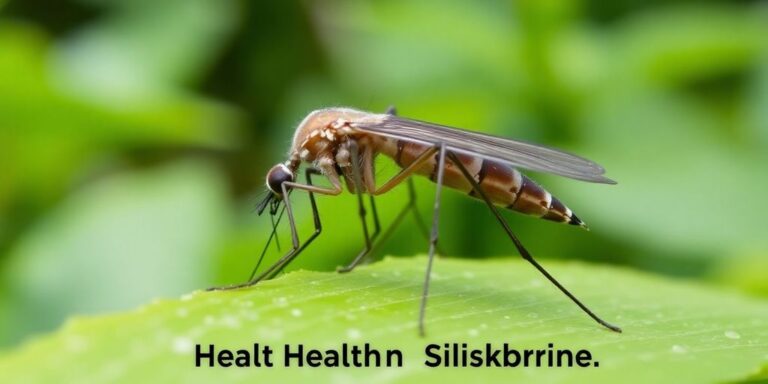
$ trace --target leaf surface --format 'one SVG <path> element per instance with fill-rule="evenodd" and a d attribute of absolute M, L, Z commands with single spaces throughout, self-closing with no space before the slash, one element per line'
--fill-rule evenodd
<path fill-rule="evenodd" d="M 427 314 L 427 336 L 420 339 L 415 326 L 426 258 L 389 258 L 348 274 L 298 271 L 248 289 L 219 292 L 196 292 L 176 300 L 160 300 L 132 312 L 88 318 L 73 318 L 60 330 L 0 356 L 1 382 L 202 382 L 294 382 L 311 379 L 316 382 L 452 382 L 456 380 L 562 382 L 652 382 L 700 383 L 744 380 L 757 373 L 768 358 L 768 303 L 696 284 L 681 282 L 617 268 L 577 263 L 546 262 L 550 272 L 600 315 L 624 328 L 622 335 L 600 328 L 524 262 L 515 258 L 480 261 L 437 259 Z M 600 367 L 574 368 L 429 368 L 424 366 L 426 345 L 467 342 L 470 348 L 483 348 L 487 341 L 500 348 L 504 342 L 517 349 L 547 349 L 550 342 L 556 349 L 589 350 Z M 341 348 L 344 343 L 362 346 L 367 343 L 380 350 L 395 348 L 403 352 L 402 368 L 284 368 L 284 345 L 324 350 Z M 196 343 L 206 350 L 211 343 L 218 349 L 252 350 L 254 342 L 274 348 L 274 368 L 195 368 Z"/>

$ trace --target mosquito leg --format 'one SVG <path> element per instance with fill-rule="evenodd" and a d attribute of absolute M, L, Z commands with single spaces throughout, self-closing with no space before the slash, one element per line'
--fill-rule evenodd
<path fill-rule="evenodd" d="M 314 193 L 329 195 L 338 195 L 342 191 L 338 176 L 332 169 L 321 170 L 316 168 L 307 168 L 305 172 L 307 183 L 303 184 L 292 182 L 284 182 L 281 187 L 284 197 L 291 190 L 301 189 L 308 192 L 309 196 L 315 229 L 312 235 L 297 249 L 295 248 L 298 243 L 298 232 L 296 229 L 292 214 L 290 213 L 291 207 L 288 203 L 285 208 L 289 211 L 289 222 L 291 229 L 291 233 L 295 251 L 287 254 L 260 276 L 256 278 L 256 282 L 274 277 L 314 240 L 322 232 L 322 227 L 314 195 Z M 311 176 L 312 174 L 325 175 L 332 184 L 331 188 L 322 187 L 313 185 Z"/>
<path fill-rule="evenodd" d="M 443 182 L 445 165 L 446 147 L 444 143 L 439 146 L 438 159 L 436 166 L 436 192 L 434 205 L 432 227 L 430 237 L 430 244 L 428 256 L 428 261 L 424 283 L 419 313 L 419 332 L 421 336 L 425 336 L 425 329 L 424 325 L 425 313 L 431 276 L 433 261 L 439 233 L 438 229 L 439 225 L 439 221 L 440 199 Z"/>
<path fill-rule="evenodd" d="M 382 236 L 378 242 L 374 244 L 374 250 L 390 236 L 403 220 L 408 211 L 412 211 L 414 216 L 415 221 L 419 230 L 426 240 L 429 241 L 430 237 L 430 233 L 420 212 L 418 209 L 416 192 L 414 183 L 412 178 L 407 179 L 408 197 L 408 201 L 406 205 L 400 213 L 396 217 Z M 438 243 L 436 246 L 436 250 L 438 254 L 444 254 Z"/>
<path fill-rule="evenodd" d="M 265 279 L 269 279 L 275 276 L 279 273 L 315 239 L 322 232 L 322 226 L 320 220 L 314 195 L 311 191 L 308 191 L 313 218 L 315 230 L 306 241 L 302 244 L 294 251 L 287 254 L 266 271 L 259 276 L 255 280 L 251 285 Z M 322 174 L 317 168 L 306 168 L 305 175 L 308 185 L 312 186 L 311 174 Z M 295 223 L 290 220 L 293 216 L 289 213 L 289 220 L 292 235 L 298 241 Z M 287 186 L 284 184 L 282 185 L 284 196 L 287 191 Z M 287 203 L 286 210 L 291 211 Z"/>
<path fill-rule="evenodd" d="M 379 234 L 381 230 L 380 219 L 379 221 L 378 213 L 376 208 L 374 195 L 370 194 L 369 196 L 369 200 L 371 208 L 371 212 L 373 217 L 374 230 L 371 236 L 371 241 L 375 240 Z"/>
<path fill-rule="evenodd" d="M 440 148 L 435 146 L 428 148 L 417 157 L 411 164 L 404 168 L 398 173 L 376 189 L 376 190 L 370 193 L 374 195 L 379 195 L 387 192 L 407 179 L 417 171 L 422 166 L 433 159 Z"/>
<path fill-rule="evenodd" d="M 438 151 L 439 147 L 431 147 L 421 154 L 413 164 L 409 165 L 408 170 L 402 171 L 386 183 L 381 188 L 376 189 L 374 183 L 367 187 L 370 194 L 370 202 L 374 219 L 374 232 L 370 237 L 371 247 L 366 241 L 366 248 L 358 254 L 352 262 L 346 266 L 336 270 L 343 273 L 351 271 L 369 254 L 387 238 L 401 222 L 409 209 L 413 211 L 415 219 L 420 230 L 428 241 L 430 237 L 429 232 L 417 208 L 415 190 L 412 179 L 408 177 L 412 171 L 416 169 L 416 166 L 426 162 Z M 409 191 L 409 202 L 390 225 L 381 239 L 377 242 L 373 243 L 380 231 L 380 225 L 374 199 L 374 196 L 387 191 L 399 183 L 407 178 Z M 365 182 L 373 182 L 373 177 L 372 173 L 373 167 L 370 151 L 363 154 L 363 172 L 367 172 Z M 438 246 L 437 249 L 438 253 L 443 253 Z M 364 231 L 367 229 L 364 223 Z M 351 147 L 352 152 L 356 149 Z M 353 159 L 356 157 L 353 152 Z"/>
<path fill-rule="evenodd" d="M 265 246 L 262 251 L 256 264 L 249 276 L 248 281 L 252 280 L 256 274 L 258 270 L 269 247 L 270 242 L 273 238 L 277 240 L 277 226 L 279 223 L 285 210 L 285 206 L 284 205 L 279 214 L 277 221 L 274 221 L 274 216 L 271 216 L 273 222 L 272 226 L 272 230 Z M 280 250 L 278 246 L 278 251 Z"/>
<path fill-rule="evenodd" d="M 281 246 L 280 248 L 279 238 L 280 237 L 276 236 L 274 237 L 276 246 L 278 251 L 280 251 Z M 274 219 L 274 215 L 270 215 L 270 216 L 272 223 L 273 228 L 277 228 L 277 224 Z M 278 222 L 279 224 L 279 219 Z"/>
<path fill-rule="evenodd" d="M 373 235 L 372 240 L 376 238 L 380 231 L 380 224 L 375 205 L 374 199 L 374 195 L 372 192 L 370 195 L 370 203 L 372 208 L 372 212 L 374 219 L 375 230 Z M 394 105 L 389 105 L 385 112 L 386 114 L 395 115 L 397 114 L 396 109 Z M 370 153 L 369 152 L 367 159 L 369 159 L 368 164 L 372 174 L 374 171 L 374 164 Z M 375 187 L 370 190 L 371 191 L 375 190 Z M 373 181 L 373 177 L 371 177 L 372 183 Z"/>
<path fill-rule="evenodd" d="M 366 146 L 360 156 L 360 163 L 362 167 L 360 171 L 361 184 L 364 190 L 369 193 L 369 198 L 374 227 L 373 233 L 371 236 L 371 242 L 379 235 L 381 228 L 378 214 L 375 202 L 374 194 L 371 192 L 376 190 L 375 181 L 375 164 L 374 160 L 375 156 L 371 147 L 370 146 Z"/>
<path fill-rule="evenodd" d="M 343 273 L 351 271 L 369 253 L 372 248 L 372 239 L 369 233 L 366 218 L 366 212 L 363 199 L 363 185 L 360 168 L 358 146 L 354 141 L 350 141 L 351 164 L 353 177 L 358 200 L 359 212 L 362 224 L 365 243 L 364 249 L 355 257 L 351 263 L 344 267 L 336 269 L 337 271 Z M 374 213 L 376 215 L 375 219 L 376 225 L 376 236 L 379 230 L 378 218 L 375 209 L 375 205 L 371 205 Z M 371 203 L 373 204 L 373 199 L 371 196 Z"/>
<path fill-rule="evenodd" d="M 383 244 L 384 244 L 399 226 L 412 209 L 419 223 L 420 228 L 425 239 L 429 240 L 429 233 L 416 208 L 416 198 L 414 189 L 412 179 L 408 179 L 409 195 L 409 201 L 400 211 L 384 231 L 379 239 L 373 243 L 372 248 L 366 256 L 372 254 Z M 362 262 L 365 258 L 361 258 L 360 260 L 355 259 L 354 261 L 345 267 L 339 270 L 339 272 L 349 272 Z M 372 234 L 372 241 L 377 236 Z M 438 253 L 441 253 L 438 245 L 437 249 Z"/>
<path fill-rule="evenodd" d="M 412 211 L 418 228 L 421 233 L 425 239 L 429 240 L 430 236 L 429 231 L 423 218 L 419 210 L 418 210 L 416 193 L 414 184 L 412 178 L 409 178 L 407 184 L 409 196 L 409 202 L 407 208 L 410 208 Z M 438 244 L 436 246 L 436 250 L 438 254 L 443 255 L 444 253 Z"/>
<path fill-rule="evenodd" d="M 278 273 L 309 245 L 321 232 L 322 228 L 313 192 L 308 190 L 309 197 L 314 221 L 315 231 L 302 245 L 299 241 L 292 208 L 288 195 L 288 190 L 285 184 L 282 185 L 286 213 L 288 217 L 293 246 L 291 250 L 287 253 L 260 275 L 244 283 L 221 287 L 215 287 L 207 290 L 229 290 L 252 286 L 263 280 L 273 277 Z M 319 170 L 312 168 L 306 169 L 306 177 L 308 185 L 312 187 L 311 174 L 320 174 Z"/>
<path fill-rule="evenodd" d="M 508 224 L 498 211 L 497 207 L 490 200 L 479 185 L 453 153 L 448 154 L 450 159 L 460 170 L 466 179 L 472 184 L 473 188 L 477 194 L 481 196 L 491 211 L 513 242 L 521 256 L 523 258 L 530 263 L 551 282 L 562 292 L 568 297 L 588 315 L 597 322 L 603 326 L 615 332 L 622 332 L 620 328 L 607 322 L 599 317 L 593 312 L 562 285 L 539 264 L 530 254 L 511 230 Z"/>

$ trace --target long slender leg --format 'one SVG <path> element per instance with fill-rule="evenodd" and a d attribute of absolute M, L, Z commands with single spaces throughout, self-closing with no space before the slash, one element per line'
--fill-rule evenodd
<path fill-rule="evenodd" d="M 260 275 L 252 285 L 262 280 L 271 278 L 275 276 L 279 273 L 315 239 L 322 232 L 322 227 L 313 192 L 308 192 L 309 195 L 315 230 L 299 248 L 295 252 L 287 254 L 276 263 L 269 269 Z M 313 168 L 307 168 L 305 174 L 308 185 L 312 186 L 311 175 L 314 174 L 320 174 L 320 170 Z M 292 235 L 297 237 L 297 231 L 295 228 L 295 223 L 291 223 Z M 290 187 L 287 182 L 282 185 L 284 195 Z M 286 211 L 290 210 L 290 208 L 286 203 Z M 290 213 L 289 215 L 289 219 L 293 217 Z"/>
<path fill-rule="evenodd" d="M 273 238 L 277 241 L 277 227 L 280 221 L 285 210 L 285 205 L 278 215 L 277 221 L 274 220 L 274 215 L 271 215 L 272 225 L 272 230 L 264 248 L 263 248 L 258 260 L 251 273 L 249 276 L 248 281 L 252 280 L 256 274 L 258 270 L 269 247 L 270 242 Z M 278 245 L 278 252 L 280 249 Z"/>
<path fill-rule="evenodd" d="M 444 143 L 439 146 L 437 168 L 436 193 L 433 214 L 433 218 L 429 249 L 428 260 L 419 313 L 419 331 L 421 336 L 425 335 L 424 320 L 432 268 L 436 245 L 438 240 L 438 235 L 440 200 L 444 174 L 446 151 L 446 147 Z"/>
<path fill-rule="evenodd" d="M 379 195 L 387 192 L 402 182 L 416 171 L 420 167 L 432 159 L 434 154 L 438 152 L 440 146 L 434 146 L 427 149 L 414 160 L 411 164 L 404 168 L 389 180 L 370 194 Z"/>
<path fill-rule="evenodd" d="M 292 208 L 288 194 L 288 182 L 282 185 L 286 213 L 288 217 L 293 246 L 291 250 L 287 253 L 260 275 L 244 283 L 221 287 L 210 288 L 209 290 L 228 290 L 252 286 L 263 280 L 273 277 L 278 273 L 309 245 L 322 231 L 322 227 L 315 199 L 314 194 L 310 188 L 305 189 L 308 191 L 314 223 L 315 231 L 302 245 L 299 241 Z M 313 187 L 311 179 L 311 174 L 320 174 L 320 171 L 314 168 L 307 168 L 305 173 L 308 185 L 308 187 Z"/>
<path fill-rule="evenodd" d="M 497 207 L 490 200 L 479 185 L 453 153 L 448 154 L 451 161 L 459 168 L 466 179 L 472 184 L 473 188 L 483 199 L 505 231 L 511 239 L 523 259 L 530 263 L 562 292 L 568 297 L 588 315 L 600 324 L 609 329 L 616 332 L 621 332 L 620 328 L 605 321 L 599 317 L 587 307 L 563 286 L 538 263 L 530 254 L 511 230 L 508 224 L 498 211 Z"/>
<path fill-rule="evenodd" d="M 359 168 L 359 157 L 358 146 L 353 140 L 349 145 L 351 156 L 351 162 L 353 178 L 358 199 L 359 213 L 361 219 L 363 230 L 365 246 L 353 260 L 350 264 L 345 267 L 343 267 L 336 270 L 343 273 L 351 271 L 369 252 L 372 248 L 372 239 L 369 233 L 366 218 L 366 212 L 363 200 L 363 191 L 364 187 L 362 181 L 361 172 Z M 374 220 L 378 221 L 378 217 Z M 370 201 L 373 205 L 373 200 Z"/>
<path fill-rule="evenodd" d="M 415 189 L 412 179 L 408 179 L 407 186 L 409 191 L 408 196 L 409 199 L 407 203 L 401 210 L 395 218 L 389 225 L 378 240 L 373 243 L 373 247 L 365 256 L 372 254 L 383 244 L 384 244 L 402 222 L 407 214 L 412 211 L 417 222 L 420 231 L 427 241 L 429 241 L 429 231 L 424 222 L 417 208 L 417 201 Z M 352 270 L 363 261 L 365 257 L 356 258 L 348 265 L 342 268 L 338 269 L 338 272 L 348 272 Z M 438 244 L 437 249 L 438 254 L 443 254 Z M 376 237 L 374 233 L 372 240 Z"/>
<path fill-rule="evenodd" d="M 414 189 L 412 179 L 408 179 L 409 197 L 407 204 L 404 206 L 392 222 L 391 222 L 378 241 L 374 243 L 373 248 L 369 254 L 373 252 L 390 237 L 395 230 L 402 222 L 407 214 L 413 209 L 415 213 L 416 202 L 416 198 Z M 428 240 L 429 236 L 426 228 L 424 228 L 424 234 L 426 239 Z M 355 265 L 351 265 L 353 268 Z"/>
<path fill-rule="evenodd" d="M 369 200 L 371 208 L 371 212 L 373 219 L 374 229 L 371 238 L 372 241 L 376 239 L 379 234 L 381 230 L 380 220 L 379 219 L 377 209 L 375 203 L 375 199 L 373 195 L 369 193 Z"/>
<path fill-rule="evenodd" d="M 412 179 L 408 177 L 409 199 L 409 203 L 390 226 L 387 232 L 393 231 L 402 220 L 402 217 L 407 209 L 411 208 L 418 226 L 425 238 L 429 239 L 429 232 L 423 219 L 416 206 L 416 201 L 415 190 Z M 368 191 L 376 191 L 371 194 L 371 205 L 373 206 L 374 216 L 378 225 L 378 221 L 372 196 L 384 193 L 390 189 L 389 184 L 396 185 L 409 175 L 412 171 L 402 176 L 399 174 L 394 177 L 377 190 L 373 182 L 373 165 L 372 156 L 368 155 L 367 159 L 371 165 L 365 169 L 370 168 L 371 176 L 366 179 L 371 181 L 371 187 Z M 385 114 L 393 115 L 397 115 L 397 111 L 395 105 L 391 105 L 386 108 Z M 421 157 L 424 156 L 425 158 L 433 154 L 425 151 L 414 163 L 421 163 Z M 438 246 L 438 253 L 443 253 Z M 387 236 L 382 237 L 381 241 L 384 241 Z M 395 179 L 400 180 L 393 183 Z M 414 171 L 416 167 L 412 165 Z"/>
<path fill-rule="evenodd" d="M 371 196 L 370 201 L 372 208 L 372 213 L 374 217 L 375 227 L 373 234 L 368 238 L 365 222 L 365 217 L 362 216 L 365 239 L 365 246 L 351 262 L 346 266 L 337 268 L 337 272 L 342 273 L 346 273 L 351 271 L 368 255 L 373 251 L 380 242 L 374 244 L 374 240 L 378 237 L 380 230 L 380 225 L 374 202 L 373 196 Z M 389 226 L 382 239 L 388 237 L 392 225 Z M 406 212 L 401 212 L 400 215 L 402 215 Z M 407 208 L 403 211 L 407 210 Z"/>
<path fill-rule="evenodd" d="M 371 208 L 374 220 L 374 232 L 371 237 L 371 241 L 376 238 L 380 230 L 380 225 L 374 199 L 374 196 L 384 193 L 400 183 L 404 180 L 408 180 L 409 196 L 409 202 L 405 209 L 412 207 L 415 218 L 420 230 L 427 239 L 429 238 L 429 232 L 419 212 L 415 206 L 415 189 L 413 185 L 413 180 L 409 176 L 420 166 L 430 159 L 432 155 L 436 152 L 437 147 L 431 147 L 426 150 L 410 165 L 384 183 L 382 187 L 377 188 L 375 184 L 375 154 L 370 146 L 366 146 L 362 155 L 362 166 L 363 182 L 366 189 L 369 193 Z M 390 106 L 385 113 L 395 115 L 396 111 L 394 106 Z M 344 269 L 347 271 L 355 266 L 351 265 Z M 402 219 L 394 221 L 398 223 Z"/>
<path fill-rule="evenodd" d="M 372 242 L 377 237 L 381 229 L 379 218 L 375 203 L 374 195 L 370 192 L 375 190 L 375 165 L 374 161 L 375 155 L 371 146 L 366 146 L 363 150 L 360 158 L 362 166 L 359 173 L 362 179 L 361 184 L 368 193 L 369 191 L 369 200 L 371 208 L 371 211 L 373 218 L 374 229 L 371 237 Z M 358 156 L 351 154 L 353 158 Z M 357 145 L 354 145 L 355 149 L 357 149 Z"/>
<path fill-rule="evenodd" d="M 429 231 L 422 216 L 418 209 L 415 188 L 414 184 L 412 179 L 408 179 L 409 201 L 409 206 L 414 214 L 414 218 L 420 231 L 425 238 L 429 241 Z M 439 254 L 444 254 L 440 248 L 437 244 L 436 249 Z"/>
<path fill-rule="evenodd" d="M 384 184 L 376 190 L 373 173 L 373 154 L 368 147 L 363 155 L 363 171 L 359 166 L 360 163 L 359 150 L 356 142 L 351 141 L 349 146 L 351 157 L 351 163 L 354 182 L 358 195 L 358 203 L 362 220 L 365 239 L 365 248 L 355 257 L 351 263 L 344 267 L 338 268 L 337 271 L 342 273 L 351 271 L 372 250 L 372 240 L 378 235 L 380 227 L 373 196 L 386 192 L 403 181 L 425 163 L 430 160 L 432 155 L 438 150 L 438 147 L 431 147 L 427 149 L 421 154 L 408 166 L 403 169 Z M 375 228 L 374 236 L 369 236 L 365 216 L 366 214 L 360 193 L 363 189 L 363 183 L 365 183 L 365 188 L 371 196 L 371 203 L 374 216 Z M 365 172 L 366 176 L 364 180 L 361 173 Z"/>

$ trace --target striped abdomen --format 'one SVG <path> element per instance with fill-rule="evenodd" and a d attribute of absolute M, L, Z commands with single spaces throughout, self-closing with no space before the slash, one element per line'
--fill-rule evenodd
<path fill-rule="evenodd" d="M 515 169 L 503 163 L 479 157 L 456 153 L 457 157 L 490 199 L 496 204 L 515 211 L 553 221 L 586 227 L 584 223 L 568 208 L 548 192 L 533 181 Z M 412 164 L 429 147 L 422 144 L 388 138 L 379 148 L 380 152 L 392 158 L 400 167 L 406 167 Z M 451 162 L 446 160 L 443 182 L 445 186 L 464 192 L 476 198 L 480 198 L 473 189 L 471 183 L 465 178 L 460 169 Z M 437 155 L 425 161 L 423 165 L 418 168 L 417 173 L 429 177 L 432 181 L 436 181 Z"/>

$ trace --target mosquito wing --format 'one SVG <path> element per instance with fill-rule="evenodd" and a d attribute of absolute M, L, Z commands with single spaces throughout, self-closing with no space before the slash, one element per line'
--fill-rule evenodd
<path fill-rule="evenodd" d="M 562 151 L 548 147 L 481 133 L 390 115 L 380 115 L 381 119 L 372 120 L 366 119 L 352 123 L 353 128 L 377 134 L 407 140 L 436 144 L 444 143 L 450 150 L 498 160 L 509 163 L 514 166 L 534 171 L 539 171 L 590 182 L 612 184 L 616 182 L 602 175 L 606 172 L 603 167 L 587 159 Z"/>

